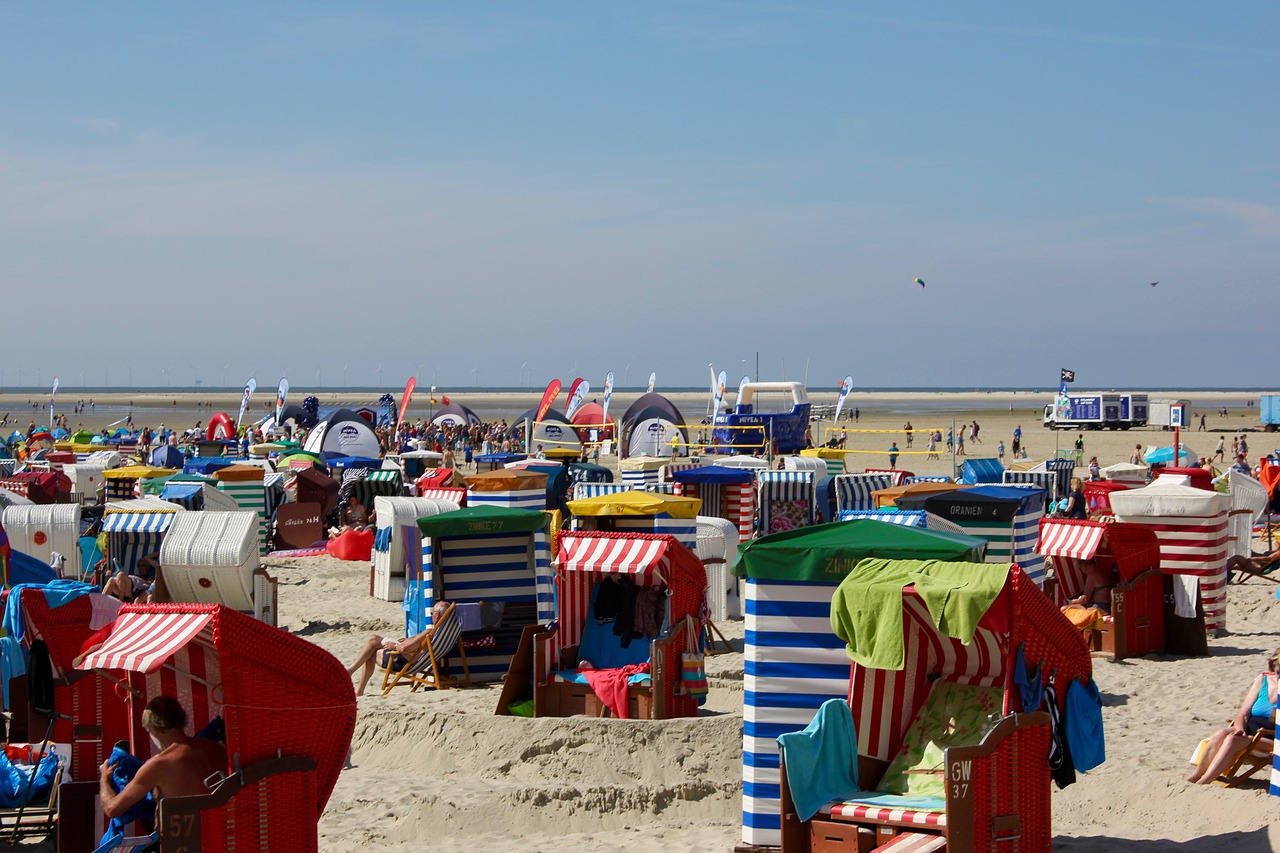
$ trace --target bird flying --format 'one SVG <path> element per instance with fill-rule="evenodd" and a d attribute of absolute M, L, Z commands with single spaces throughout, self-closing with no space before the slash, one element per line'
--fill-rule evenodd
<path fill-rule="evenodd" d="M 1155 281 L 1150 283 L 1150 286 L 1154 288 L 1155 287 L 1159 284 L 1159 281 Z"/>

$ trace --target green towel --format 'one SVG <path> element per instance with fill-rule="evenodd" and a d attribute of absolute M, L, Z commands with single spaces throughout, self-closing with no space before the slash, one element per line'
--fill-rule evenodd
<path fill-rule="evenodd" d="M 864 667 L 900 671 L 906 663 L 902 624 L 902 588 L 913 583 L 940 633 L 967 644 L 971 642 L 979 620 L 1002 590 L 1010 568 L 1010 564 L 991 564 L 865 559 L 857 564 L 834 592 L 831 609 L 831 622 L 834 632 L 846 641 L 848 657 Z"/>

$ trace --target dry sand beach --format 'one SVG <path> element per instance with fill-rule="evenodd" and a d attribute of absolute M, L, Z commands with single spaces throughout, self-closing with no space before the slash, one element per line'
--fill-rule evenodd
<path fill-rule="evenodd" d="M 583 719 L 528 719 L 493 716 L 499 690 L 493 686 L 433 693 L 398 689 L 385 698 L 373 690 L 359 700 L 359 719 L 349 760 L 320 823 L 322 851 L 591 851 L 624 850 L 728 851 L 741 840 L 742 622 L 720 626 L 735 650 L 707 659 L 711 698 L 699 718 L 656 722 Z M 1227 636 L 1212 641 L 1208 659 L 1153 657 L 1115 662 L 1095 658 L 1095 678 L 1104 695 L 1108 761 L 1054 797 L 1055 847 L 1068 851 L 1266 851 L 1280 848 L 1280 832 L 1271 828 L 1276 804 L 1261 778 L 1237 790 L 1186 785 L 1187 758 L 1196 743 L 1232 715 L 1268 652 L 1280 645 L 1280 604 L 1271 585 L 1258 583 L 1230 588 Z M 902 423 L 911 419 L 919 437 L 899 466 L 923 473 L 948 473 L 950 462 L 924 460 L 923 432 L 978 419 L 982 444 L 968 444 L 969 457 L 994 456 L 998 439 L 1009 445 L 1013 428 L 1020 423 L 1033 460 L 1070 446 L 1075 433 L 1056 434 L 1040 426 L 1039 412 L 1049 394 L 852 394 L 846 405 L 862 414 L 847 446 L 861 450 L 853 466 L 883 466 L 890 441 L 903 445 Z M 405 624 L 399 605 L 370 598 L 368 564 L 315 557 L 268 560 L 278 577 L 281 626 L 349 662 L 370 631 L 398 638 Z M 1210 414 L 1206 433 L 1188 431 L 1183 439 L 1202 455 L 1210 453 L 1218 436 L 1258 429 L 1251 392 L 1188 395 L 1197 411 L 1229 407 L 1227 419 Z M 1127 459 L 1135 444 L 1168 444 L 1171 434 L 1157 430 L 1085 433 L 1085 458 L 1097 454 L 1103 465 Z M 195 395 L 131 394 L 139 412 L 160 413 L 172 398 L 167 417 L 135 417 L 136 424 L 188 426 L 211 410 L 195 406 Z M 450 395 L 490 418 L 536 405 L 536 394 Z M 701 418 L 707 401 L 704 394 L 673 395 L 690 420 Z M 1251 455 L 1269 452 L 1276 443 L 1257 431 L 1250 435 Z M 95 396 L 104 416 L 128 400 L 114 393 Z M 216 397 L 214 410 L 236 411 L 239 395 Z M 615 395 L 614 411 L 621 412 L 634 395 Z M 355 394 L 350 400 L 366 402 L 377 395 Z M 834 402 L 831 395 L 815 395 L 817 402 Z M 0 403 L 22 405 L 12 394 Z"/>

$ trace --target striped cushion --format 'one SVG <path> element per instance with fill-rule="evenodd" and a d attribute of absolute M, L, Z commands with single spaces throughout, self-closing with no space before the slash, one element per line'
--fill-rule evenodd
<path fill-rule="evenodd" d="M 887 843 L 875 849 L 884 853 L 931 853 L 945 850 L 947 841 L 946 837 L 941 835 L 910 832 L 906 832 L 896 836 Z"/>
<path fill-rule="evenodd" d="M 945 811 L 924 811 L 920 810 L 887 808 L 879 806 L 863 805 L 856 802 L 846 802 L 830 805 L 829 812 L 831 817 L 849 822 L 870 821 L 885 823 L 918 825 L 922 826 L 945 827 L 947 824 Z M 827 812 L 828 807 L 824 807 L 823 812 Z"/>

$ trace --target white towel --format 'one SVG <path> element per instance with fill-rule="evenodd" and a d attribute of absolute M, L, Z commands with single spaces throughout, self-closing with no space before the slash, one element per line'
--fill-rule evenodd
<path fill-rule="evenodd" d="M 1197 599 L 1199 592 L 1199 580 L 1196 576 L 1178 574 L 1173 576 L 1173 582 L 1175 601 L 1175 614 L 1182 618 L 1194 618 L 1196 614 Z"/>
<path fill-rule="evenodd" d="M 116 621 L 118 609 L 121 603 L 118 599 L 108 595 L 90 594 L 91 613 L 88 628 L 94 632 Z"/>

